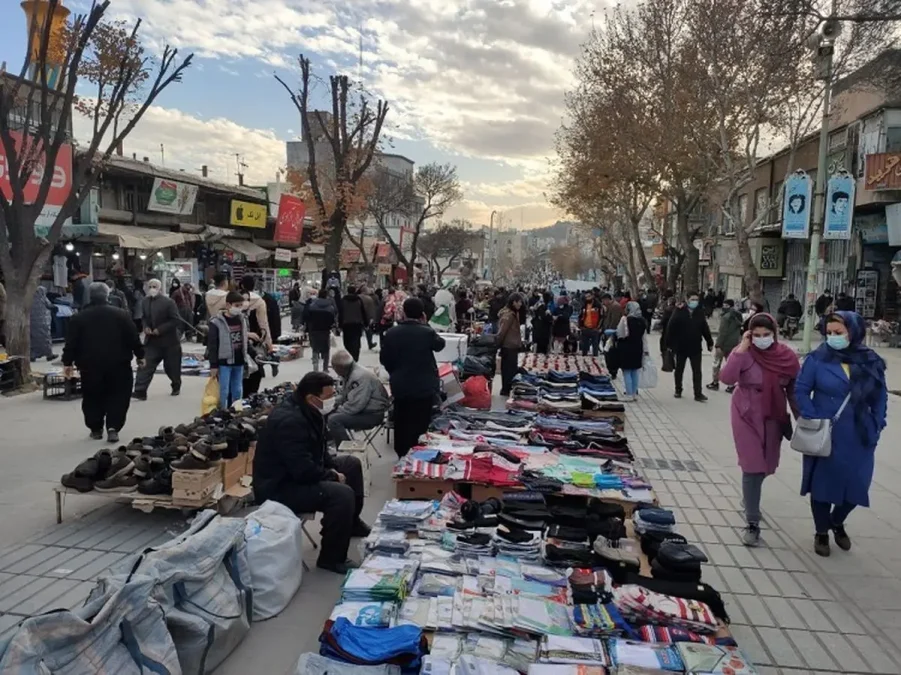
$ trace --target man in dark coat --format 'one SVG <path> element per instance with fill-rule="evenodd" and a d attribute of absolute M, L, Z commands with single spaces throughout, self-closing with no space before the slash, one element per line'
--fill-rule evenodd
<path fill-rule="evenodd" d="M 719 389 L 719 376 L 721 368 L 731 353 L 739 344 L 742 338 L 742 328 L 743 318 L 741 313 L 736 309 L 734 300 L 728 299 L 723 302 L 715 350 L 711 384 L 706 385 L 708 389 L 715 391 Z M 734 385 L 726 386 L 726 392 L 731 393 L 734 389 Z"/>
<path fill-rule="evenodd" d="M 313 370 L 319 370 L 319 364 L 321 359 L 323 372 L 327 372 L 329 367 L 329 359 L 331 331 L 336 324 L 337 313 L 334 304 L 329 297 L 327 289 L 321 288 L 318 293 L 317 297 L 308 301 L 303 314 L 303 319 L 310 342 Z"/>
<path fill-rule="evenodd" d="M 421 300 L 417 298 L 408 298 L 403 305 L 405 318 L 385 333 L 382 340 L 379 360 L 388 372 L 392 395 L 394 400 L 395 450 L 399 457 L 404 457 L 418 441 L 420 435 L 428 430 L 440 385 L 434 353 L 442 350 L 445 346 L 445 340 L 427 324 Z"/>
<path fill-rule="evenodd" d="M 262 293 L 262 298 L 265 304 L 268 322 L 268 326 L 271 339 L 273 343 L 279 338 L 282 332 L 282 323 L 281 310 L 277 300 L 274 295 L 267 291 Z"/>
<path fill-rule="evenodd" d="M 176 304 L 172 299 L 161 293 L 161 282 L 154 278 L 147 282 L 147 295 L 142 302 L 143 330 L 145 338 L 145 364 L 139 369 L 135 380 L 133 398 L 146 401 L 148 388 L 152 380 L 158 365 L 163 362 L 164 370 L 171 383 L 171 394 L 178 397 L 181 387 L 181 369 L 182 349 L 178 332 L 179 316 Z"/>
<path fill-rule="evenodd" d="M 855 311 L 855 302 L 853 297 L 849 296 L 844 292 L 839 292 L 835 304 L 835 311 Z"/>
<path fill-rule="evenodd" d="M 145 352 L 135 325 L 127 311 L 110 305 L 108 301 L 109 289 L 105 283 L 96 282 L 90 285 L 89 292 L 90 303 L 69 320 L 62 360 L 67 378 L 73 376 L 73 366 L 78 366 L 81 382 L 83 415 L 92 439 L 101 440 L 105 428 L 110 443 L 119 442 L 119 432 L 125 424 L 133 382 L 131 362 L 133 355 L 142 367 Z"/>
<path fill-rule="evenodd" d="M 676 361 L 674 374 L 675 384 L 675 398 L 682 398 L 683 378 L 686 362 L 691 362 L 694 396 L 696 401 L 703 402 L 708 400 L 702 390 L 701 356 L 702 352 L 702 342 L 707 342 L 708 352 L 713 350 L 713 341 L 706 318 L 697 293 L 690 293 L 686 304 L 681 304 L 677 306 L 666 328 L 666 346 L 674 352 Z"/>
<path fill-rule="evenodd" d="M 830 308 L 833 303 L 832 290 L 826 289 L 821 296 L 818 297 L 815 304 L 815 310 L 818 317 L 822 317 L 830 311 Z"/>
<path fill-rule="evenodd" d="M 359 566 L 347 557 L 351 538 L 368 536 L 370 529 L 360 518 L 364 502 L 364 483 L 361 463 L 357 457 L 346 455 L 330 456 L 327 447 L 326 417 L 335 405 L 335 382 L 328 374 L 314 371 L 306 374 L 299 382 L 294 392 L 270 413 L 264 426 L 260 431 L 253 462 L 254 492 L 257 504 L 270 499 L 285 505 L 297 514 L 323 512 L 321 547 L 317 567 L 340 574 Z"/>
<path fill-rule="evenodd" d="M 374 349 L 375 343 L 373 338 L 374 334 L 375 325 L 381 318 L 378 308 L 378 303 L 377 299 L 365 285 L 359 289 L 358 294 L 368 320 L 364 328 L 364 332 L 369 350 Z"/>
<path fill-rule="evenodd" d="M 359 361 L 363 333 L 370 320 L 363 303 L 354 286 L 348 286 L 347 292 L 340 302 L 340 309 L 339 314 L 344 346 L 347 351 L 352 355 L 355 361 Z"/>

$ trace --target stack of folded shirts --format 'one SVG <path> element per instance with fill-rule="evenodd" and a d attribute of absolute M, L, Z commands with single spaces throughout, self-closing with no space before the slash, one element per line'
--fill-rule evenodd
<path fill-rule="evenodd" d="M 543 493 L 554 493 L 562 491 L 563 487 L 562 481 L 544 475 L 536 471 L 527 469 L 523 469 L 518 476 L 519 481 L 529 489 L 535 491 Z"/>
<path fill-rule="evenodd" d="M 697 547 L 691 544 L 675 542 L 665 542 L 660 545 L 656 556 L 651 563 L 651 571 L 654 578 L 672 581 L 678 581 L 697 582 L 701 580 L 702 573 L 701 568 L 702 563 L 708 562 L 707 556 Z"/>
<path fill-rule="evenodd" d="M 613 587 L 613 580 L 610 574 L 605 570 L 598 570 L 575 568 L 569 573 L 568 582 L 571 593 L 573 604 L 605 604 L 612 601 Z"/>
<path fill-rule="evenodd" d="M 576 635 L 587 637 L 610 637 L 622 635 L 628 630 L 628 625 L 614 605 L 610 603 L 606 605 L 594 604 L 575 604 L 569 607 L 570 615 L 573 631 Z"/>
<path fill-rule="evenodd" d="M 387 529 L 414 531 L 418 529 L 419 525 L 430 517 L 434 511 L 434 504 L 430 501 L 405 501 L 394 499 L 385 504 L 379 516 L 380 523 Z"/>
<path fill-rule="evenodd" d="M 374 529 L 364 541 L 366 551 L 369 552 L 381 553 L 387 555 L 404 555 L 410 548 L 410 544 L 405 532 L 401 531 L 396 531 L 376 530 Z"/>
<path fill-rule="evenodd" d="M 609 663 L 603 641 L 598 639 L 581 637 L 553 636 L 544 636 L 540 644 L 539 661 L 546 663 L 575 664 L 585 664 L 605 666 Z"/>
<path fill-rule="evenodd" d="M 678 651 L 674 646 L 665 644 L 644 643 L 620 638 L 613 638 L 607 641 L 607 649 L 611 664 L 616 667 L 627 666 L 645 668 L 654 668 L 666 672 L 684 673 L 685 669 Z"/>
<path fill-rule="evenodd" d="M 714 634 L 718 629 L 716 617 L 708 605 L 697 601 L 691 601 L 654 592 L 639 586 L 626 584 L 614 590 L 614 602 L 625 619 L 633 624 L 642 625 L 649 624 L 676 627 L 702 634 Z"/>
<path fill-rule="evenodd" d="M 336 621 L 339 617 L 343 617 L 355 625 L 376 628 L 384 628 L 390 625 L 395 617 L 396 605 L 390 602 L 343 602 L 336 605 L 330 616 L 330 621 Z"/>
<path fill-rule="evenodd" d="M 597 488 L 602 490 L 609 489 L 618 490 L 624 487 L 623 479 L 617 475 L 599 472 L 593 475 L 594 484 Z"/>
<path fill-rule="evenodd" d="M 681 629 L 661 626 L 643 626 L 637 629 L 638 635 L 642 641 L 647 642 L 673 643 L 686 642 L 700 643 L 713 645 L 718 644 L 729 646 L 735 646 L 735 641 L 731 637 L 725 638 L 719 638 L 709 635 L 702 635 Z"/>
<path fill-rule="evenodd" d="M 665 509 L 654 507 L 646 507 L 642 508 L 637 508 L 633 514 L 633 522 L 636 532 L 640 535 L 650 531 L 668 533 L 674 531 L 675 521 L 675 515 L 670 511 Z"/>
<path fill-rule="evenodd" d="M 610 671 L 606 668 L 602 666 L 591 666 L 583 664 L 554 664 L 534 663 L 528 666 L 528 675 L 607 675 Z M 639 675 L 656 675 L 656 673 L 640 673 Z M 616 671 L 616 675 L 620 675 L 620 671 Z"/>
<path fill-rule="evenodd" d="M 687 672 L 699 675 L 758 675 L 758 671 L 747 656 L 739 648 L 731 646 L 707 645 L 684 642 L 676 646 Z"/>
<path fill-rule="evenodd" d="M 559 567 L 593 567 L 594 557 L 587 543 L 580 543 L 554 538 L 545 538 L 542 550 L 544 562 L 550 566 Z"/>
<path fill-rule="evenodd" d="M 499 525 L 493 538 L 493 542 L 499 556 L 507 556 L 527 562 L 536 562 L 540 560 L 541 535 L 537 533 L 517 528 L 510 528 L 504 525 Z"/>
<path fill-rule="evenodd" d="M 420 562 L 419 569 L 423 572 L 436 572 L 448 575 L 461 575 L 466 573 L 467 569 L 466 563 L 462 556 L 434 545 L 427 545 L 420 551 Z"/>
<path fill-rule="evenodd" d="M 396 602 L 404 599 L 409 592 L 413 576 L 408 570 L 388 571 L 382 571 L 360 568 L 349 572 L 342 587 L 341 602 L 366 601 L 377 601 Z"/>
<path fill-rule="evenodd" d="M 404 600 L 400 605 L 395 617 L 392 625 L 413 625 L 425 628 L 428 622 L 430 608 L 431 598 L 420 598 L 411 596 Z"/>
<path fill-rule="evenodd" d="M 595 541 L 593 548 L 596 557 L 599 564 L 608 570 L 614 580 L 619 583 L 624 582 L 629 574 L 639 574 L 641 565 L 638 555 L 628 548 L 620 548 L 611 546 L 611 540 L 599 536 Z"/>
<path fill-rule="evenodd" d="M 534 635 L 572 635 L 572 628 L 567 606 L 562 603 L 524 595 L 514 596 L 511 604 L 512 614 L 512 628 Z"/>
<path fill-rule="evenodd" d="M 489 556 L 493 554 L 492 539 L 491 535 L 479 532 L 461 533 L 456 536 L 454 552 L 461 555 L 477 557 L 483 555 Z"/>
<path fill-rule="evenodd" d="M 533 531 L 540 531 L 544 529 L 548 516 L 547 510 L 540 508 L 505 508 L 505 510 L 498 517 L 498 524 L 514 529 L 519 529 Z"/>
<path fill-rule="evenodd" d="M 587 545 L 588 541 L 588 533 L 584 528 L 557 524 L 550 524 L 545 535 L 549 538 L 555 538 Z"/>
<path fill-rule="evenodd" d="M 457 589 L 460 577 L 447 575 L 433 572 L 423 572 L 420 575 L 413 588 L 413 594 L 417 597 L 425 598 L 442 596 L 447 597 L 452 597 L 455 593 Z"/>

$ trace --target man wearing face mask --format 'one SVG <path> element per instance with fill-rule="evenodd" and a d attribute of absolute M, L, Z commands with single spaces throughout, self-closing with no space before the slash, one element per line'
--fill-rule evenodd
<path fill-rule="evenodd" d="M 683 378 L 686 362 L 691 364 L 694 395 L 696 401 L 703 402 L 708 400 L 702 390 L 702 375 L 701 366 L 702 342 L 707 342 L 708 352 L 713 350 L 713 341 L 706 318 L 697 293 L 690 293 L 687 298 L 687 303 L 678 305 L 673 314 L 666 328 L 666 346 L 674 352 L 676 360 L 674 375 L 675 385 L 675 398 L 682 398 Z"/>
<path fill-rule="evenodd" d="M 210 364 L 210 377 L 218 377 L 220 392 L 219 405 L 220 409 L 227 409 L 233 402 L 243 398 L 243 378 L 246 354 L 248 354 L 248 322 L 243 312 L 244 306 L 244 297 L 239 293 L 232 291 L 226 295 L 226 307 L 224 311 L 210 320 L 207 346 Z"/>
<path fill-rule="evenodd" d="M 344 455 L 330 456 L 327 450 L 327 416 L 335 407 L 335 381 L 326 373 L 315 371 L 306 374 L 299 382 L 294 392 L 270 413 L 265 425 L 260 431 L 253 462 L 254 492 L 257 504 L 270 499 L 282 503 L 297 514 L 323 512 L 321 547 L 317 567 L 340 574 L 359 566 L 347 558 L 351 538 L 368 536 L 370 529 L 360 518 L 364 502 L 364 488 L 361 462 L 354 456 Z"/>
<path fill-rule="evenodd" d="M 148 388 L 158 365 L 163 362 L 164 370 L 171 382 L 171 393 L 174 397 L 180 394 L 182 348 L 177 330 L 179 321 L 177 306 L 172 299 L 161 294 L 161 282 L 157 279 L 151 279 L 146 283 L 147 295 L 142 301 L 142 309 L 145 356 L 144 366 L 138 370 L 135 380 L 133 399 L 146 401 Z"/>

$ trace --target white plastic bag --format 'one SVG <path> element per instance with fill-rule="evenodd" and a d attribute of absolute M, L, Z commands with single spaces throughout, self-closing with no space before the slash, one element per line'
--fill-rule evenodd
<path fill-rule="evenodd" d="M 282 612 L 300 587 L 303 569 L 302 558 L 303 540 L 302 521 L 287 507 L 275 501 L 266 501 L 261 507 L 246 517 L 245 534 L 247 559 L 250 570 L 254 601 L 253 621 L 270 619 Z"/>
<path fill-rule="evenodd" d="M 656 388 L 658 381 L 658 370 L 650 354 L 644 354 L 641 372 L 639 380 L 639 387 L 643 389 L 651 389 Z"/>

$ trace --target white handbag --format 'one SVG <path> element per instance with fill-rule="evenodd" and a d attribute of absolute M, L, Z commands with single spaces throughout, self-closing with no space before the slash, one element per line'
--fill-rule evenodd
<path fill-rule="evenodd" d="M 801 454 L 814 457 L 830 457 L 832 448 L 831 438 L 833 424 L 839 419 L 850 399 L 851 394 L 849 392 L 835 415 L 830 419 L 814 419 L 798 418 L 792 436 L 790 447 Z"/>

